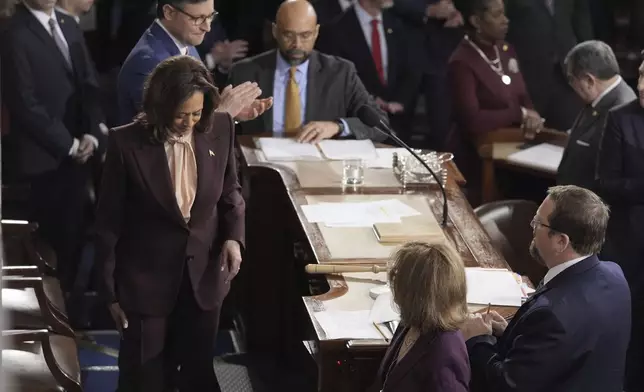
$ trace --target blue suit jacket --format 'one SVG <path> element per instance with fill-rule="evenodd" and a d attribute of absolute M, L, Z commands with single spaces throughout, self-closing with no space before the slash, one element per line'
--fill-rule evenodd
<path fill-rule="evenodd" d="M 140 112 L 144 82 L 152 70 L 161 62 L 170 57 L 180 55 L 179 49 L 172 39 L 155 21 L 145 32 L 132 50 L 123 64 L 119 74 L 117 84 L 119 112 L 119 125 L 128 124 Z M 198 59 L 200 58 L 196 49 L 190 45 L 187 54 Z"/>
<path fill-rule="evenodd" d="M 478 336 L 467 341 L 472 373 L 471 391 L 570 392 L 622 392 L 626 352 L 629 341 L 631 321 L 630 292 L 622 271 L 616 263 L 602 262 L 595 256 L 590 256 L 562 272 L 534 294 L 518 311 L 498 341 L 493 336 Z"/>

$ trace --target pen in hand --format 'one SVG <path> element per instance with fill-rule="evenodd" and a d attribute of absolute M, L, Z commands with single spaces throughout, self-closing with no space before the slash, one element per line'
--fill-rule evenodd
<path fill-rule="evenodd" d="M 490 311 L 491 307 L 491 303 L 489 303 L 488 306 L 486 313 L 486 320 L 488 315 L 489 316 Z"/>

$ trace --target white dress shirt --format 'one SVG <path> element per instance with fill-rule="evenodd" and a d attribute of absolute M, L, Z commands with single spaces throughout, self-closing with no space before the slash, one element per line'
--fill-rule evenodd
<path fill-rule="evenodd" d="M 69 51 L 69 46 L 64 34 L 61 29 L 54 10 L 49 14 L 43 11 L 34 9 L 30 7 L 25 3 L 23 3 L 25 6 L 41 24 L 47 33 L 48 32 L 51 36 L 52 32 L 48 21 L 53 18 L 56 20 L 54 33 L 58 35 L 65 47 L 65 50 Z M 80 140 L 74 137 L 73 142 L 68 154 L 70 156 L 75 155 L 80 145 Z M 99 143 L 97 138 L 90 134 L 85 134 L 82 138 L 87 138 L 91 141 L 95 148 L 97 148 Z M 103 123 L 101 128 L 104 133 L 107 128 Z"/>
<path fill-rule="evenodd" d="M 349 7 L 353 5 L 354 1 L 355 0 L 338 0 L 340 6 L 343 12 L 347 10 Z"/>
<path fill-rule="evenodd" d="M 188 51 L 188 46 L 182 43 L 170 33 L 159 19 L 154 20 L 168 35 L 176 45 L 182 55 L 187 55 Z"/>
<path fill-rule="evenodd" d="M 550 268 L 544 277 L 543 281 L 545 286 L 549 282 L 560 273 L 576 264 L 581 261 L 589 257 L 591 255 L 585 255 L 587 256 L 582 256 L 578 258 L 573 259 L 558 265 L 552 268 Z"/>
<path fill-rule="evenodd" d="M 376 19 L 379 21 L 378 26 L 378 30 L 380 38 L 381 56 L 381 60 L 385 81 L 387 80 L 388 70 L 388 51 L 386 38 L 382 18 L 382 13 L 380 12 L 374 19 L 360 4 L 356 2 L 355 6 L 356 14 L 365 37 L 369 49 L 372 50 L 372 29 L 371 20 Z"/>
<path fill-rule="evenodd" d="M 606 89 L 592 102 L 592 106 L 593 108 L 597 106 L 602 99 L 609 93 L 613 90 L 620 84 L 622 80 L 621 76 L 618 75 L 616 80 Z"/>

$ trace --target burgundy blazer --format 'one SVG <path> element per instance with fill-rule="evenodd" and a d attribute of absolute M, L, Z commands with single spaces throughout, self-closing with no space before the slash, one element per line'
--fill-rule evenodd
<path fill-rule="evenodd" d="M 397 358 L 408 328 L 400 326 L 397 330 L 385 355 L 379 369 L 376 381 L 370 391 L 396 392 L 400 391 L 411 392 L 468 392 L 470 379 L 470 369 L 468 355 L 464 339 L 460 331 L 438 332 L 432 332 L 421 335 L 408 352 L 398 363 L 394 363 Z"/>
<path fill-rule="evenodd" d="M 96 262 L 102 269 L 103 277 L 102 294 L 108 302 L 119 302 L 124 311 L 149 316 L 166 316 L 173 309 L 186 267 L 198 303 L 205 311 L 219 306 L 230 288 L 226 282 L 229 272 L 226 265 L 223 271 L 219 262 L 222 244 L 226 240 L 237 240 L 243 247 L 245 206 L 237 176 L 234 149 L 234 125 L 230 115 L 216 113 L 212 129 L 206 133 L 194 133 L 198 178 L 196 196 L 191 212 L 191 220 L 186 223 L 178 207 L 172 186 L 164 144 L 151 141 L 150 132 L 137 122 L 114 129 L 110 133 L 96 220 Z"/>
<path fill-rule="evenodd" d="M 525 83 L 520 70 L 516 54 L 512 46 L 508 44 L 503 44 L 498 46 L 501 59 L 505 73 L 511 77 L 512 81 L 508 87 L 504 84 L 499 76 L 464 38 L 451 57 L 448 70 L 449 80 L 451 86 L 454 118 L 459 129 L 464 133 L 482 133 L 491 131 L 501 128 L 521 125 L 522 119 L 521 106 L 532 109 L 532 103 L 527 92 Z M 493 48 L 482 48 L 489 58 L 494 59 L 495 55 Z"/>

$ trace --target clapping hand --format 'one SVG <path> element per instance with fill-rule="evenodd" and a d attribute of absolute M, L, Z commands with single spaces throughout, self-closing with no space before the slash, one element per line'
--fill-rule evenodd
<path fill-rule="evenodd" d="M 533 140 L 537 134 L 542 130 L 545 121 L 536 111 L 529 109 L 525 109 L 525 113 L 523 117 L 522 128 L 524 131 L 524 137 L 528 140 Z"/>
<path fill-rule="evenodd" d="M 248 42 L 243 40 L 236 40 L 231 42 L 227 40 L 216 43 L 211 50 L 211 53 L 217 65 L 221 66 L 225 70 L 229 70 L 233 63 L 236 60 L 246 57 L 248 50 Z"/>
<path fill-rule="evenodd" d="M 88 159 L 92 156 L 95 150 L 95 145 L 93 141 L 89 135 L 83 135 L 79 142 L 79 145 L 76 152 L 73 156 L 74 160 L 78 163 L 82 164 L 86 163 Z"/>

